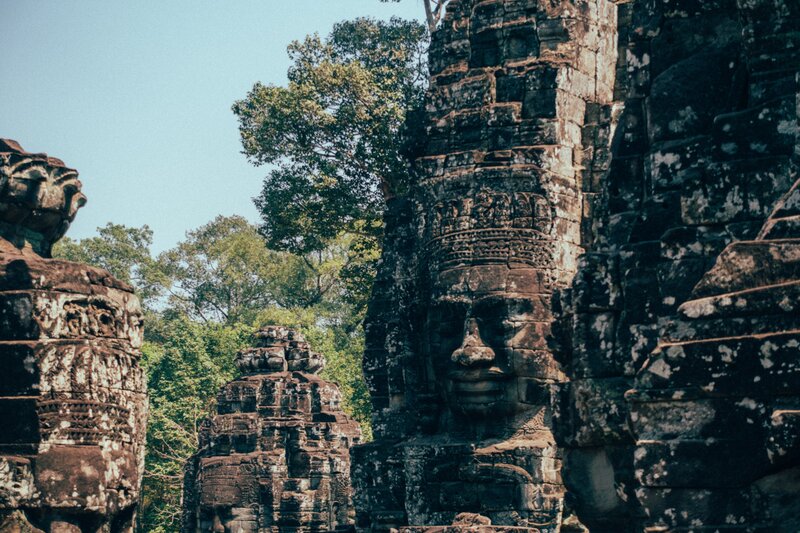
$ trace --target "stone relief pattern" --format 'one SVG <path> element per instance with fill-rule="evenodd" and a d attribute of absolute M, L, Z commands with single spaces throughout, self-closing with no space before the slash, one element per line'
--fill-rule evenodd
<path fill-rule="evenodd" d="M 593 150 L 598 138 L 609 139 L 616 49 L 614 4 L 594 1 L 451 0 L 442 28 L 434 34 L 431 55 L 432 87 L 428 98 L 426 147 L 417 162 L 418 177 L 408 197 L 390 200 L 383 258 L 366 322 L 367 342 L 364 369 L 373 399 L 375 442 L 353 449 L 353 472 L 358 529 L 381 531 L 398 526 L 447 526 L 467 512 L 489 522 L 479 527 L 526 528 L 531 531 L 556 532 L 564 519 L 560 455 L 551 432 L 551 399 L 564 376 L 549 347 L 553 292 L 568 285 L 578 265 L 584 207 L 581 195 L 583 176 L 603 171 L 602 149 Z"/>
<path fill-rule="evenodd" d="M 786 1 L 681 1 L 620 2 L 618 11 L 621 48 L 615 99 L 624 103 L 613 138 L 610 168 L 596 201 L 583 257 L 571 289 L 559 295 L 558 356 L 572 380 L 564 389 L 555 428 L 559 442 L 565 449 L 564 479 L 580 517 L 592 532 L 656 531 L 799 531 L 797 501 L 797 330 L 800 323 L 791 295 L 797 280 L 797 98 L 799 3 Z"/>
<path fill-rule="evenodd" d="M 98 268 L 48 258 L 52 245 L 66 230 L 85 200 L 76 173 L 58 160 L 42 154 L 28 154 L 15 141 L 0 140 L 0 356 L 4 362 L 0 381 L 0 416 L 4 429 L 0 434 L 0 530 L 83 533 L 131 532 L 139 495 L 140 476 L 143 469 L 146 410 L 145 379 L 139 364 L 142 335 L 142 311 L 132 289 Z"/>
<path fill-rule="evenodd" d="M 410 196 L 389 200 L 384 253 L 366 323 L 365 373 L 373 399 L 375 442 L 353 449 L 356 525 L 360 530 L 445 531 L 586 531 L 564 510 L 571 507 L 591 532 L 794 532 L 799 530 L 798 354 L 800 259 L 799 104 L 800 4 L 793 0 L 451 0 L 442 28 L 433 36 L 427 139 Z M 0 380 L 0 411 L 10 424 L 0 439 L 0 529 L 59 532 L 131 531 L 138 489 L 145 415 L 144 382 L 138 363 L 142 316 L 131 290 L 99 269 L 48 259 L 53 242 L 63 235 L 84 200 L 76 173 L 54 158 L 24 152 L 14 141 L 0 141 L 0 351 L 8 361 Z M 243 376 L 221 391 L 219 414 L 206 424 L 200 453 L 187 465 L 184 526 L 190 531 L 324 530 L 350 524 L 348 485 L 348 447 L 358 439 L 356 426 L 339 412 L 336 388 L 314 376 L 322 361 L 295 334 L 281 328 L 263 331 L 261 346 L 239 355 Z"/>
<path fill-rule="evenodd" d="M 340 407 L 340 393 L 336 385 L 323 380 L 316 375 L 324 366 L 324 358 L 311 350 L 299 332 L 279 326 L 268 326 L 257 334 L 257 346 L 238 353 L 236 363 L 244 376 L 225 385 L 218 395 L 217 415 L 202 424 L 200 436 L 200 449 L 187 465 L 184 486 L 183 532 L 319 532 L 351 527 L 354 520 L 350 479 L 350 447 L 359 442 L 361 433 L 357 423 L 344 414 Z"/>

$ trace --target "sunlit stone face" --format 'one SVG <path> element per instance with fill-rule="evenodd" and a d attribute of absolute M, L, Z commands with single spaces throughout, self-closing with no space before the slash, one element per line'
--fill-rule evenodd
<path fill-rule="evenodd" d="M 491 265 L 473 269 L 463 268 L 444 277 L 438 281 L 454 280 L 458 282 L 434 292 L 426 320 L 425 346 L 438 388 L 450 410 L 457 414 L 483 418 L 505 417 L 548 402 L 546 385 L 559 378 L 559 371 L 547 348 L 549 297 L 529 292 L 538 286 L 539 277 L 529 269 L 514 271 L 505 265 Z"/>

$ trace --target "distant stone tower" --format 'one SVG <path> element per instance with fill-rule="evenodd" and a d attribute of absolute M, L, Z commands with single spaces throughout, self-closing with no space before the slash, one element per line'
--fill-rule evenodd
<path fill-rule="evenodd" d="M 316 376 L 324 365 L 324 358 L 311 350 L 299 332 L 284 327 L 270 326 L 259 331 L 257 347 L 243 350 L 238 354 L 236 362 L 244 376 L 223 386 L 218 398 L 218 414 L 205 422 L 200 435 L 200 450 L 187 464 L 184 491 L 183 532 L 307 532 L 330 531 L 353 523 L 349 448 L 360 440 L 360 426 L 341 410 L 339 387 Z"/>
<path fill-rule="evenodd" d="M 132 532 L 143 466 L 146 411 L 145 379 L 139 365 L 143 314 L 131 287 L 117 280 L 103 269 L 50 258 L 52 244 L 64 234 L 85 200 L 76 172 L 57 159 L 26 152 L 14 141 L 0 139 L 0 377 L 0 531 L 63 533 Z"/>

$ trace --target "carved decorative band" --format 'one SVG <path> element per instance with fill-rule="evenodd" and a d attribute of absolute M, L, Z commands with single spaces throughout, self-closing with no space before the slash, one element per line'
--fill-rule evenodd
<path fill-rule="evenodd" d="M 501 229 L 534 229 L 545 234 L 551 232 L 554 216 L 554 208 L 547 198 L 538 194 L 522 192 L 509 193 L 482 189 L 474 197 L 468 196 L 438 202 L 429 209 L 428 229 L 430 240 L 447 234 L 465 230 L 488 229 L 496 228 Z"/>
<path fill-rule="evenodd" d="M 135 430 L 131 425 L 131 410 L 118 405 L 82 399 L 78 400 L 60 399 L 54 400 L 39 401 L 37 406 L 43 442 L 66 441 L 70 443 L 87 445 L 96 444 L 105 439 L 109 439 L 128 443 L 132 442 L 132 436 Z"/>
<path fill-rule="evenodd" d="M 461 265 L 509 263 L 520 263 L 543 269 L 555 269 L 555 243 L 541 232 L 533 229 L 495 228 L 455 232 L 430 240 L 424 248 L 429 267 L 433 270 L 441 270 Z"/>

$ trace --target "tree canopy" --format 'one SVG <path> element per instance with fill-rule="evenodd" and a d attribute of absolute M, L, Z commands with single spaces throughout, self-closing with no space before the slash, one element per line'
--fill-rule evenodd
<path fill-rule="evenodd" d="M 385 196 L 395 194 L 406 186 L 410 170 L 403 135 L 409 111 L 420 107 L 425 88 L 427 35 L 425 27 L 417 22 L 394 19 L 388 22 L 362 18 L 337 24 L 326 39 L 314 35 L 292 43 L 288 49 L 292 65 L 288 72 L 288 86 L 282 87 L 257 83 L 244 99 L 234 103 L 233 110 L 238 119 L 244 152 L 253 163 L 274 165 L 265 179 L 262 192 L 255 201 L 262 214 L 261 232 L 272 248 L 300 253 L 321 250 L 345 232 L 365 240 L 375 240 L 380 237 Z"/>

